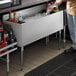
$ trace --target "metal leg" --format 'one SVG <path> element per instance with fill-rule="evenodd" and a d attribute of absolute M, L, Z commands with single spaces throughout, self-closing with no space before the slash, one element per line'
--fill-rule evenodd
<path fill-rule="evenodd" d="M 23 55 L 24 47 L 21 47 L 21 70 L 23 70 Z"/>
<path fill-rule="evenodd" d="M 64 34 L 63 41 L 63 47 L 65 48 L 66 36 L 65 38 L 66 34 L 65 35 L 66 31 L 66 26 L 64 24 L 64 31 L 63 29 Z"/>
<path fill-rule="evenodd" d="M 56 40 L 58 37 L 57 32 L 56 34 Z"/>
<path fill-rule="evenodd" d="M 61 29 L 59 32 L 59 48 L 60 50 L 61 40 Z"/>
<path fill-rule="evenodd" d="M 49 41 L 49 36 L 47 36 L 46 39 L 46 47 Z"/>
<path fill-rule="evenodd" d="M 67 15 L 65 11 L 64 12 L 63 14 L 64 20 L 63 32 L 64 36 L 63 34 L 63 46 L 65 49 L 66 37 L 66 31 L 67 19 Z"/>
<path fill-rule="evenodd" d="M 8 76 L 9 72 L 9 54 L 7 54 L 7 76 Z"/>

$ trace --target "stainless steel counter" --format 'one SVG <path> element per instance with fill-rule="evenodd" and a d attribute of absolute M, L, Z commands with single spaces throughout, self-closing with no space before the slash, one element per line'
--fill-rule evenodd
<path fill-rule="evenodd" d="M 2 9 L 0 10 L 0 14 L 3 13 L 8 12 L 10 10 L 18 10 L 19 9 L 28 7 L 34 5 L 42 3 L 47 1 L 51 1 L 49 0 L 22 0 L 22 4 L 17 6 L 11 7 L 13 8 L 10 7 L 6 9 Z"/>

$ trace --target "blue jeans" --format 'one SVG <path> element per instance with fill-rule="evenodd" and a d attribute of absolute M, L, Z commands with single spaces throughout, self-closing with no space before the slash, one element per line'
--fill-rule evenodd
<path fill-rule="evenodd" d="M 73 48 L 76 49 L 76 16 L 73 16 L 69 14 L 67 14 L 68 22 L 68 26 L 70 34 L 71 39 L 73 44 L 72 45 Z"/>

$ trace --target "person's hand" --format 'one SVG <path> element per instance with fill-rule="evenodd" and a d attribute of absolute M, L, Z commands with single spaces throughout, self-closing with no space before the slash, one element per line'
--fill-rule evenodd
<path fill-rule="evenodd" d="M 59 6 L 62 2 L 62 0 L 58 1 L 57 2 L 56 0 L 55 5 Z"/>

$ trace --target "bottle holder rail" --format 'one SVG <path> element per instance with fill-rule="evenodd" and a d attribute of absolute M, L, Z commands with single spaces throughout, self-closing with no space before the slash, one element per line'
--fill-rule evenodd
<path fill-rule="evenodd" d="M 17 42 L 15 42 L 11 44 L 6 46 L 7 47 L 0 48 L 0 52 L 2 52 L 2 51 L 7 49 L 10 48 L 12 49 L 6 51 L 2 53 L 0 53 L 0 57 L 4 56 L 5 55 L 14 51 L 17 50 L 17 47 L 13 47 L 13 46 L 17 45 Z M 11 48 L 12 46 L 13 48 Z"/>

